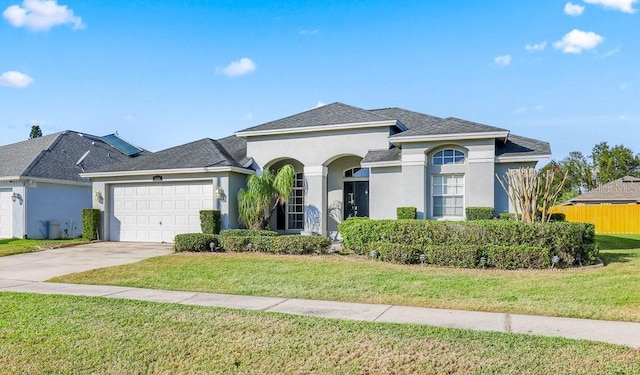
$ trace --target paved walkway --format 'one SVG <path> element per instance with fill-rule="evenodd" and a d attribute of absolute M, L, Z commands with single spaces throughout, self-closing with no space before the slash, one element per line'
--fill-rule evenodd
<path fill-rule="evenodd" d="M 321 317 L 377 322 L 410 323 L 430 325 L 440 327 L 502 332 L 523 333 L 599 341 L 640 348 L 640 323 L 550 317 L 513 314 L 480 312 L 400 306 L 267 297 L 243 296 L 207 293 L 172 291 L 110 286 L 53 283 L 43 282 L 51 277 L 98 268 L 136 262 L 143 259 L 171 253 L 171 245 L 155 244 L 101 242 L 92 244 L 5 257 L 0 257 L 0 292 L 16 292 L 92 296 L 228 308 L 254 310 Z"/>
<path fill-rule="evenodd" d="M 146 289 L 125 287 L 35 282 L 0 279 L 0 292 L 20 292 L 107 297 L 170 303 L 275 312 L 290 314 L 375 322 L 412 323 L 429 325 L 448 328 L 458 328 L 475 330 L 532 334 L 598 341 L 624 345 L 634 348 L 640 348 L 640 323 L 636 323 L 536 316 L 514 314 L 479 312 L 373 304 L 352 303 L 268 297 L 243 296 L 219 294 Z"/>

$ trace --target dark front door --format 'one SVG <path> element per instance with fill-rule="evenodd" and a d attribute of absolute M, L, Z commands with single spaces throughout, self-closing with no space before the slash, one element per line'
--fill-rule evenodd
<path fill-rule="evenodd" d="M 357 216 L 358 217 L 369 217 L 369 181 L 346 181 L 344 184 L 344 218 Z"/>

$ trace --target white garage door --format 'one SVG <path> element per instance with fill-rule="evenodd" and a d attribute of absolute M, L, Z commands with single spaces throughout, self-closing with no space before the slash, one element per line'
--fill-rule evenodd
<path fill-rule="evenodd" d="M 13 215 L 13 209 L 12 205 L 15 204 L 11 199 L 12 191 L 11 189 L 0 189 L 0 238 L 13 238 L 13 223 L 12 219 Z"/>
<path fill-rule="evenodd" d="M 176 234 L 196 232 L 201 232 L 199 215 L 199 211 L 205 209 L 213 209 L 213 203 L 214 195 L 212 182 L 191 182 L 187 183 L 161 183 L 139 184 L 115 185 L 111 187 L 110 241 L 164 242 L 173 242 Z"/>

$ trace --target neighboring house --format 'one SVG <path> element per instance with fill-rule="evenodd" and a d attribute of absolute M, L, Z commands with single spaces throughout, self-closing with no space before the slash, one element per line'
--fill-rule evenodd
<path fill-rule="evenodd" d="M 615 180 L 589 191 L 557 206 L 551 208 L 551 212 L 563 213 L 567 221 L 593 223 L 597 234 L 640 234 L 640 178 L 629 176 L 625 177 Z"/>
<path fill-rule="evenodd" d="M 103 137 L 99 137 L 68 130 L 0 147 L 0 238 L 30 238 L 34 239 L 63 236 L 73 237 L 81 235 L 81 209 L 92 207 L 92 191 L 90 179 L 80 177 L 79 173 L 89 169 L 125 160 L 135 156 L 145 154 L 145 151 L 130 145 L 114 134 Z"/>
<path fill-rule="evenodd" d="M 174 234 L 199 231 L 198 210 L 203 209 L 220 209 L 223 216 L 223 228 L 237 227 L 237 191 L 245 185 L 246 177 L 267 167 L 275 171 L 287 163 L 296 169 L 294 190 L 286 206 L 278 209 L 271 222 L 272 228 L 285 233 L 313 232 L 337 238 L 337 224 L 349 216 L 368 216 L 374 218 L 395 218 L 397 206 L 417 207 L 419 218 L 440 219 L 464 219 L 466 206 L 494 206 L 497 213 L 509 211 L 509 200 L 495 177 L 512 168 L 534 166 L 541 159 L 550 157 L 549 143 L 511 134 L 508 130 L 454 118 L 440 118 L 398 108 L 367 110 L 339 103 L 334 103 L 240 131 L 234 135 L 217 141 L 206 139 L 175 147 L 133 160 L 92 170 L 82 176 L 92 178 L 94 193 L 104 195 L 104 202 L 94 202 L 94 207 L 104 211 L 103 232 L 107 240 L 148 241 L 172 241 Z"/>
<path fill-rule="evenodd" d="M 640 204 L 640 178 L 630 176 L 626 176 L 610 182 L 587 192 L 567 201 L 562 205 L 581 205 L 614 204 Z"/>

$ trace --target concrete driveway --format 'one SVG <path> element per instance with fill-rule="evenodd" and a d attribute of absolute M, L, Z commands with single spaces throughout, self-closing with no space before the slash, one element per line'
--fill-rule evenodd
<path fill-rule="evenodd" d="M 170 254 L 172 250 L 173 244 L 121 242 L 99 242 L 89 244 L 16 255 L 0 257 L 0 280 L 44 281 L 56 276 L 136 262 L 148 258 Z"/>

